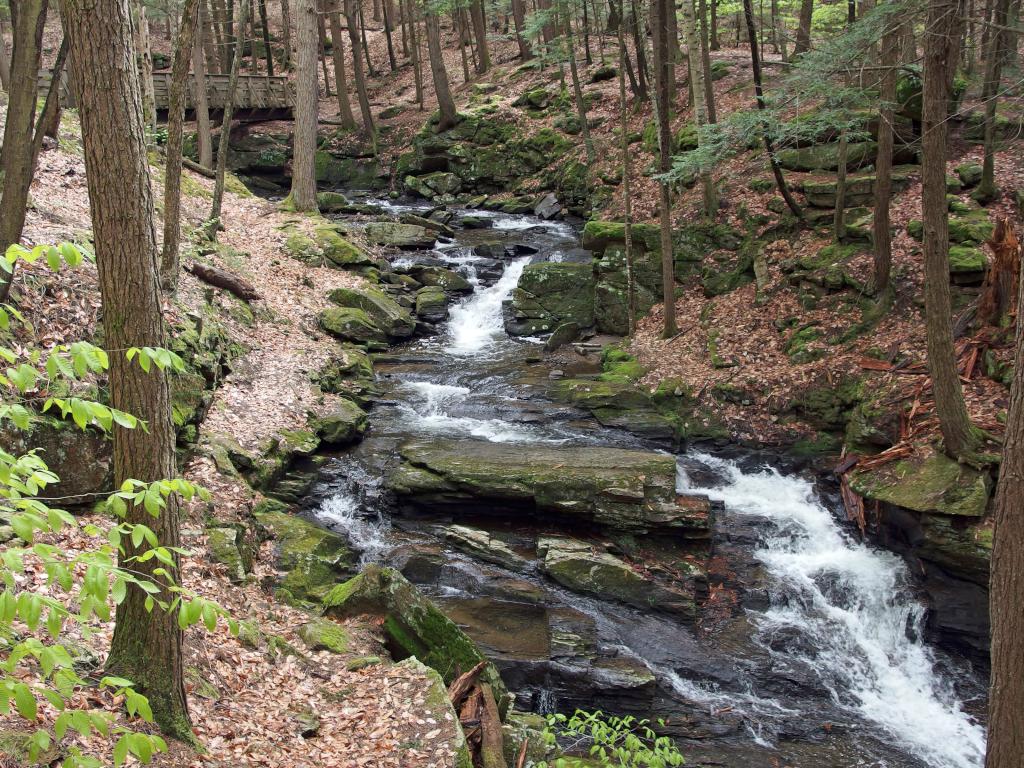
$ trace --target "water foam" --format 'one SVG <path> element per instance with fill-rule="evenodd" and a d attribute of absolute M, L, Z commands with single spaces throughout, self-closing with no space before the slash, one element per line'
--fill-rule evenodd
<path fill-rule="evenodd" d="M 478 291 L 451 309 L 449 324 L 449 342 L 445 350 L 453 356 L 466 357 L 480 355 L 490 351 L 499 340 L 505 338 L 502 313 L 502 304 L 516 286 L 529 258 L 522 258 L 508 265 L 501 278 L 491 286 Z"/>
<path fill-rule="evenodd" d="M 314 512 L 315 517 L 322 523 L 330 528 L 344 532 L 349 539 L 354 549 L 359 552 L 361 565 L 379 561 L 388 549 L 389 545 L 386 538 L 387 523 L 379 518 L 369 519 L 362 515 L 361 505 L 355 494 L 349 491 L 341 491 L 324 501 Z"/>
<path fill-rule="evenodd" d="M 786 477 L 771 469 L 750 473 L 742 471 L 735 463 L 698 453 L 691 457 L 719 473 L 725 482 L 698 488 L 682 469 L 679 483 L 681 491 L 705 494 L 739 513 L 764 518 L 774 529 L 755 554 L 787 600 L 755 617 L 762 634 L 777 630 L 795 631 L 810 639 L 810 652 L 796 648 L 772 652 L 802 661 L 814 670 L 837 704 L 865 717 L 932 768 L 979 768 L 984 762 L 985 736 L 984 728 L 965 712 L 950 683 L 937 672 L 935 656 L 921 638 L 925 609 L 912 597 L 907 569 L 901 559 L 891 553 L 874 549 L 852 538 L 839 525 L 808 482 L 797 477 Z"/>

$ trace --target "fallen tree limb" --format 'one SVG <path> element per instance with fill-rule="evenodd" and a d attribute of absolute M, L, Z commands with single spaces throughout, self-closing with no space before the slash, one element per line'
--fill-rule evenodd
<path fill-rule="evenodd" d="M 215 179 L 216 175 L 215 171 L 199 164 L 186 157 L 182 157 L 182 163 L 185 168 L 211 179 Z"/>
<path fill-rule="evenodd" d="M 220 268 L 196 262 L 192 262 L 186 269 L 200 280 L 213 286 L 227 291 L 247 302 L 260 299 L 260 295 L 251 283 L 236 275 Z"/>
<path fill-rule="evenodd" d="M 487 665 L 487 661 L 482 661 L 467 672 L 456 678 L 449 687 L 449 694 L 450 700 L 453 706 L 458 709 L 463 700 L 469 693 L 480 674 Z"/>
<path fill-rule="evenodd" d="M 480 686 L 483 698 L 483 706 L 480 714 L 481 722 L 481 761 L 483 768 L 507 768 L 503 750 L 503 731 L 497 705 L 490 685 L 482 682 Z"/>

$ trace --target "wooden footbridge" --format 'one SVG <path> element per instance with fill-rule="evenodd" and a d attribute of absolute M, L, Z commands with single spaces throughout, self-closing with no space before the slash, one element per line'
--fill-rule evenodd
<path fill-rule="evenodd" d="M 293 87 L 285 76 L 239 75 L 235 94 L 233 114 L 234 119 L 244 122 L 257 122 L 273 120 L 289 120 L 293 118 L 294 95 Z M 222 116 L 229 94 L 229 74 L 210 74 L 205 77 L 208 105 L 212 120 Z M 154 93 L 158 115 L 165 120 L 168 107 L 171 78 L 171 72 L 156 72 L 153 77 Z M 66 106 L 75 106 L 74 92 L 70 85 L 68 73 L 64 72 L 61 79 L 61 101 Z M 195 77 L 190 73 L 186 103 L 186 119 L 194 119 L 194 109 L 196 89 Z M 40 94 L 46 94 L 53 76 L 51 70 L 41 70 L 39 76 Z"/>

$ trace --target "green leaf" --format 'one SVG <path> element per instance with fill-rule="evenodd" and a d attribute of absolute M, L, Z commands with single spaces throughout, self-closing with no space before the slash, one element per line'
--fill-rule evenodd
<path fill-rule="evenodd" d="M 115 768 L 118 768 L 123 765 L 128 755 L 129 743 L 129 734 L 125 734 L 120 737 L 115 746 L 113 752 L 113 759 Z"/>
<path fill-rule="evenodd" d="M 37 714 L 37 702 L 35 697 L 26 684 L 18 684 L 14 686 L 14 693 L 15 705 L 18 712 L 24 719 L 31 721 L 35 721 Z"/>

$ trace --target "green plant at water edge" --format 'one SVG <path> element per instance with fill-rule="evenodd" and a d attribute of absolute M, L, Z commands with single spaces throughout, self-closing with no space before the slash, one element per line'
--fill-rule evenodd
<path fill-rule="evenodd" d="M 96 511 L 112 516 L 114 524 L 105 530 L 95 524 L 83 524 L 66 511 L 49 505 L 40 494 L 55 498 L 52 489 L 60 481 L 35 448 L 18 455 L 0 448 L 0 532 L 8 542 L 0 553 L 0 717 L 16 713 L 27 722 L 23 740 L 19 732 L 9 732 L 4 751 L 13 743 L 28 761 L 49 764 L 56 756 L 55 744 L 72 730 L 85 737 L 94 732 L 113 741 L 111 762 L 120 767 L 130 755 L 147 764 L 154 753 L 166 750 L 166 743 L 158 736 L 115 724 L 112 714 L 76 707 L 82 689 L 91 685 L 122 701 L 128 717 L 153 722 L 149 701 L 129 680 L 109 675 L 88 681 L 79 675 L 67 645 L 69 633 L 86 639 L 96 632 L 97 621 L 110 621 L 112 605 L 121 604 L 130 588 L 144 590 L 148 610 L 175 611 L 181 628 L 202 622 L 211 631 L 222 618 L 236 635 L 237 625 L 218 604 L 197 596 L 175 583 L 171 573 L 176 557 L 189 554 L 184 549 L 163 547 L 150 527 L 125 521 L 129 509 L 139 507 L 156 519 L 173 495 L 187 501 L 195 497 L 210 498 L 206 491 L 180 478 L 146 483 L 130 479 L 101 502 Z M 147 427 L 134 416 L 73 393 L 87 391 L 86 380 L 107 373 L 108 352 L 83 340 L 46 350 L 0 347 L 0 432 L 29 431 L 40 412 L 56 413 L 82 430 L 96 429 L 109 434 L 115 425 L 128 429 Z M 44 262 L 53 270 L 82 263 L 84 253 L 67 242 L 59 246 L 11 247 L 0 260 L 0 268 L 11 273 L 17 261 Z M 174 353 L 160 348 L 136 348 L 116 351 L 137 363 L 145 374 L 154 368 L 183 371 L 183 361 Z M 90 768 L 107 764 L 72 745 L 64 748 L 64 768 Z M 0 304 L 0 332 L 23 319 L 13 306 Z M 54 543 L 52 535 L 69 528 L 76 529 L 73 552 Z M 131 564 L 154 559 L 164 565 L 153 570 L 154 578 L 139 576 Z M 36 726 L 40 708 L 48 706 L 57 712 L 52 729 Z M 128 540 L 137 548 L 137 555 L 117 561 Z M 30 575 L 45 572 L 45 586 L 37 592 Z M 47 393 L 72 393 L 60 398 Z"/>
<path fill-rule="evenodd" d="M 550 762 L 537 763 L 537 768 L 575 768 L 581 765 L 624 768 L 669 768 L 685 764 L 683 756 L 669 737 L 659 736 L 650 727 L 650 721 L 629 716 L 621 717 L 606 715 L 600 711 L 590 712 L 577 710 L 571 717 L 561 714 L 550 715 L 544 733 L 544 739 L 549 746 L 554 747 L 559 739 L 573 739 L 576 743 L 565 751 L 573 752 L 589 743 L 589 759 L 584 763 L 572 757 L 559 757 Z"/>

